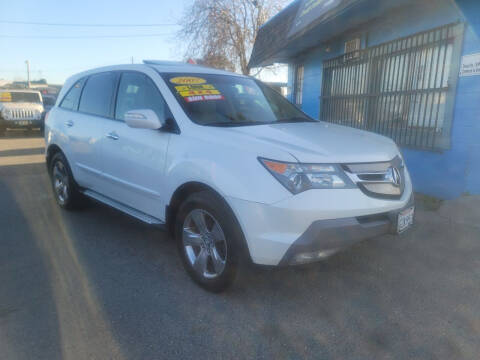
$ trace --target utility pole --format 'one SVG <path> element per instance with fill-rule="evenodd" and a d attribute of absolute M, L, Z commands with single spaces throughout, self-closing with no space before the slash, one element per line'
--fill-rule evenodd
<path fill-rule="evenodd" d="M 27 71 L 27 88 L 30 88 L 30 67 L 29 60 L 26 60 L 25 63 L 26 63 Z"/>

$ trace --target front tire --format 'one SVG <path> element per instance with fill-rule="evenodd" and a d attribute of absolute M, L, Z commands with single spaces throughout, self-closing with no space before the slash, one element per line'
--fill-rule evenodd
<path fill-rule="evenodd" d="M 60 152 L 55 154 L 50 162 L 49 171 L 55 198 L 59 206 L 67 210 L 79 209 L 83 204 L 83 195 L 79 192 L 74 180 L 68 163 L 64 155 Z"/>
<path fill-rule="evenodd" d="M 193 280 L 208 291 L 215 292 L 221 292 L 231 285 L 235 279 L 240 255 L 239 245 L 241 241 L 241 232 L 234 216 L 227 204 L 215 194 L 207 191 L 191 194 L 181 206 L 176 218 L 175 234 L 179 252 L 186 270 Z"/>

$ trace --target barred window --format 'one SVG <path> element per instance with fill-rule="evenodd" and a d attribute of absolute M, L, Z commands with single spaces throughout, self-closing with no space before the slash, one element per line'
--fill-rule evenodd
<path fill-rule="evenodd" d="M 445 149 L 450 147 L 450 127 L 453 116 L 453 106 L 455 94 L 455 86 L 458 76 L 461 40 L 463 35 L 463 24 L 452 24 L 359 51 L 356 57 L 344 55 L 324 62 L 321 110 L 320 114 L 322 120 L 372 131 L 391 137 L 400 145 L 425 149 Z"/>

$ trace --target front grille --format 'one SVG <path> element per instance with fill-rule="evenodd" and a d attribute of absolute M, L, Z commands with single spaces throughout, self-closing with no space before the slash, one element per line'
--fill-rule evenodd
<path fill-rule="evenodd" d="M 357 221 L 361 224 L 364 225 L 381 222 L 388 222 L 389 218 L 388 213 L 378 213 L 380 214 L 376 214 L 363 216 L 356 217 Z"/>
<path fill-rule="evenodd" d="M 391 198 L 393 199 L 400 198 L 403 193 L 405 182 L 405 169 L 402 160 L 398 156 L 388 162 L 365 163 L 345 164 L 343 166 L 346 173 L 350 178 L 363 192 L 369 196 L 383 198 Z"/>
<path fill-rule="evenodd" d="M 12 109 L 10 119 L 13 120 L 33 120 L 35 119 L 37 115 L 37 111 L 29 109 Z"/>

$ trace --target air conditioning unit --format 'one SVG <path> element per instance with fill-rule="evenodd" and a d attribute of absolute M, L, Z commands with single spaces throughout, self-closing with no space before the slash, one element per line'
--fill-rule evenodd
<path fill-rule="evenodd" d="M 347 60 L 354 59 L 359 57 L 359 51 L 361 46 L 361 42 L 360 38 L 356 38 L 345 42 L 344 54 L 345 52 L 344 59 Z"/>

